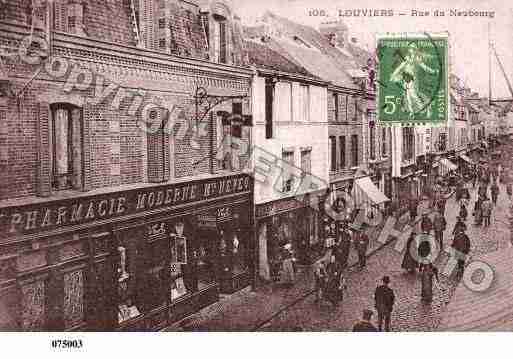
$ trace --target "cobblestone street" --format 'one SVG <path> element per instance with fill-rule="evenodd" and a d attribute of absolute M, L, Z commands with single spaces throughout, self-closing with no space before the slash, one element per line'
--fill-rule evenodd
<path fill-rule="evenodd" d="M 206 331 L 291 331 L 301 329 L 307 331 L 350 331 L 353 325 L 360 317 L 362 309 L 374 307 L 373 293 L 383 275 L 390 275 L 391 285 L 396 294 L 396 302 L 392 316 L 392 331 L 435 331 L 459 282 L 453 276 L 447 277 L 440 275 L 441 287 L 434 286 L 434 302 L 430 305 L 422 304 L 420 298 L 420 277 L 416 274 L 407 274 L 401 268 L 402 254 L 395 249 L 397 240 L 379 249 L 373 244 L 375 253 L 369 257 L 366 268 L 361 271 L 354 266 L 349 269 L 347 275 L 348 289 L 339 308 L 335 309 L 327 302 L 319 305 L 314 302 L 313 287 L 313 275 L 309 267 L 302 268 L 295 285 L 289 289 L 270 285 L 259 287 L 255 293 L 247 289 L 225 298 L 169 330 Z M 473 225 L 473 218 L 470 214 L 466 223 L 468 228 L 467 233 L 471 240 L 471 258 L 475 259 L 482 255 L 506 248 L 511 245 L 509 240 L 508 215 L 509 202 L 503 184 L 497 205 L 493 213 L 491 226 L 487 228 Z M 449 246 L 452 240 L 451 234 L 460 208 L 452 196 L 448 201 L 446 211 L 447 229 L 444 235 L 444 246 Z M 437 261 L 438 267 L 442 273 L 447 261 L 447 256 L 442 254 Z M 471 206 L 475 200 L 477 189 L 471 189 Z M 425 200 L 419 213 L 429 209 Z M 352 263 L 355 263 L 355 253 L 352 253 Z M 417 219 L 416 227 L 420 227 Z"/>
<path fill-rule="evenodd" d="M 423 305 L 420 300 L 420 278 L 416 275 L 407 274 L 401 269 L 402 253 L 396 252 L 393 245 L 388 245 L 380 251 L 377 255 L 370 258 L 365 270 L 351 272 L 348 276 L 348 289 L 342 305 L 336 311 L 327 303 L 320 308 L 314 303 L 314 299 L 311 295 L 301 303 L 290 308 L 272 320 L 263 329 L 271 331 L 278 330 L 290 330 L 297 326 L 309 331 L 318 331 L 322 330 L 343 331 L 351 330 L 354 322 L 360 319 L 362 310 L 366 308 L 373 309 L 374 305 L 373 293 L 382 276 L 386 274 L 391 277 L 391 286 L 394 290 L 396 295 L 396 303 L 392 317 L 392 331 L 432 331 L 436 329 L 444 313 L 444 309 L 449 302 L 458 282 L 452 278 L 447 278 L 440 275 L 442 292 L 435 287 L 434 302 L 430 305 Z M 489 228 L 473 226 L 473 217 L 469 216 L 467 221 L 468 231 L 472 244 L 471 254 L 472 258 L 505 248 L 510 245 L 507 218 L 508 199 L 505 192 L 501 192 L 497 206 L 494 212 L 493 222 Z M 448 223 L 447 229 L 444 235 L 444 245 L 450 245 L 452 238 L 448 235 L 453 229 L 459 208 L 452 197 L 447 204 L 446 215 Z M 442 270 L 446 261 L 442 258 L 438 267 Z M 476 194 L 473 190 L 471 194 L 473 202 Z"/>

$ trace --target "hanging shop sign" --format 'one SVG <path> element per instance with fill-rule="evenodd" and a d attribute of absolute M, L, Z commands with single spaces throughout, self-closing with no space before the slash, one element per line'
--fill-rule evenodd
<path fill-rule="evenodd" d="M 193 181 L 185 183 L 165 185 L 92 196 L 83 196 L 70 199 L 50 201 L 41 203 L 0 208 L 0 238 L 6 238 L 46 231 L 73 225 L 80 225 L 102 220 L 121 218 L 149 211 L 165 210 L 172 206 L 190 204 L 198 201 L 209 200 L 229 195 L 248 193 L 251 189 L 251 180 L 249 175 L 244 174 L 199 181 Z"/>

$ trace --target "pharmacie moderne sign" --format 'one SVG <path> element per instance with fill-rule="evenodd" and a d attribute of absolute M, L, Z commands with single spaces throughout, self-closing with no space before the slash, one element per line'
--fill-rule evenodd
<path fill-rule="evenodd" d="M 206 180 L 166 185 L 98 195 L 51 201 L 38 204 L 0 208 L 0 238 L 31 234 L 67 226 L 91 223 L 95 221 L 127 216 L 147 211 L 212 199 L 233 194 L 242 194 L 251 190 L 251 183 L 250 176 L 246 174 L 237 175 Z"/>

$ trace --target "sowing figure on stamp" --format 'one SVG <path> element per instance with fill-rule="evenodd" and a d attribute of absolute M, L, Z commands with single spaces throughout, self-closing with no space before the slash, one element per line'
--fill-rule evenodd
<path fill-rule="evenodd" d="M 403 104 L 411 119 L 413 119 L 416 113 L 426 111 L 427 116 L 431 118 L 431 104 L 428 105 L 429 101 L 429 97 L 421 88 L 421 82 L 419 74 L 422 70 L 431 74 L 437 74 L 438 70 L 432 68 L 425 64 L 424 60 L 434 56 L 420 51 L 415 43 L 411 43 L 408 47 L 408 53 L 407 55 L 393 72 L 389 81 L 401 84 L 404 91 L 404 99 Z"/>

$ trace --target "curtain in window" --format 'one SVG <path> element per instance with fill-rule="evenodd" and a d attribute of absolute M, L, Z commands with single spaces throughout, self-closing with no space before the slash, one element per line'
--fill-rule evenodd
<path fill-rule="evenodd" d="M 55 114 L 55 127 L 54 131 L 55 135 L 55 170 L 57 175 L 62 175 L 68 173 L 69 169 L 68 165 L 69 161 L 68 151 L 69 141 L 68 135 L 70 130 L 69 125 L 68 111 L 64 109 L 58 109 Z"/>

